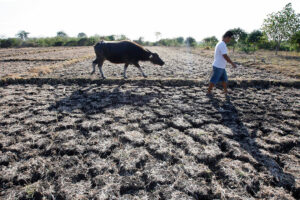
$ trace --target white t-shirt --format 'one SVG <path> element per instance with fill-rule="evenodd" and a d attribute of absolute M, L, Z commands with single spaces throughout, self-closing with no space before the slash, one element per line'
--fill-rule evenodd
<path fill-rule="evenodd" d="M 223 41 L 220 42 L 216 45 L 215 50 L 213 66 L 214 66 L 218 68 L 223 68 L 225 69 L 227 62 L 223 56 L 225 54 L 227 54 L 227 47 L 225 42 Z"/>

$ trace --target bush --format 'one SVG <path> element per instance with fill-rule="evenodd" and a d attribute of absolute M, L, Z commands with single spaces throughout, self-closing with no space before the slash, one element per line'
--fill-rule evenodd
<path fill-rule="evenodd" d="M 177 36 L 176 41 L 179 45 L 182 45 L 184 42 L 184 38 L 182 37 L 178 37 Z"/>
<path fill-rule="evenodd" d="M 61 41 L 56 41 L 54 44 L 54 46 L 63 46 L 63 42 Z"/>
<path fill-rule="evenodd" d="M 259 30 L 255 30 L 253 31 L 249 34 L 247 39 L 247 43 L 254 44 L 256 44 L 260 42 L 263 36 L 263 33 Z"/>
<path fill-rule="evenodd" d="M 64 46 L 78 46 L 78 40 L 76 39 L 69 39 L 65 41 Z"/>
<path fill-rule="evenodd" d="M 2 39 L 4 40 L 0 40 L 0 46 L 1 48 L 5 48 L 12 47 L 12 42 L 11 41 L 7 39 Z"/>
<path fill-rule="evenodd" d="M 21 45 L 21 47 L 37 47 L 38 46 L 36 42 L 32 41 L 24 41 Z"/>
<path fill-rule="evenodd" d="M 158 45 L 167 46 L 179 46 L 179 43 L 177 43 L 177 40 L 173 39 L 162 39 L 158 41 Z"/>
<path fill-rule="evenodd" d="M 208 37 L 203 39 L 202 41 L 202 45 L 206 47 L 215 47 L 218 42 L 218 39 L 214 36 L 210 37 Z"/>
<path fill-rule="evenodd" d="M 197 43 L 195 39 L 191 37 L 187 37 L 185 41 L 185 44 L 189 47 L 196 47 L 197 45 Z"/>
<path fill-rule="evenodd" d="M 5 39 L 1 40 L 1 48 L 5 48 L 16 47 L 20 47 L 22 43 L 22 40 L 17 38 L 7 38 L 9 39 Z"/>
<path fill-rule="evenodd" d="M 77 37 L 80 38 L 86 38 L 87 36 L 85 33 L 81 32 L 79 33 L 78 33 Z"/>
<path fill-rule="evenodd" d="M 247 53 L 247 54 L 255 52 L 257 49 L 256 50 L 255 46 L 252 46 L 248 44 L 245 44 L 241 46 L 240 49 L 242 51 L 245 53 Z"/>
<path fill-rule="evenodd" d="M 88 46 L 88 40 L 89 42 L 88 38 L 82 38 L 78 41 L 77 45 L 78 43 L 78 46 Z"/>

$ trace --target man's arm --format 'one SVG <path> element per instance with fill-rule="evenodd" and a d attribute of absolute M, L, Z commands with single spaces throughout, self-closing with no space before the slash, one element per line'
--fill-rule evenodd
<path fill-rule="evenodd" d="M 235 63 L 233 63 L 227 54 L 223 54 L 224 59 L 229 63 L 235 68 L 237 67 Z"/>

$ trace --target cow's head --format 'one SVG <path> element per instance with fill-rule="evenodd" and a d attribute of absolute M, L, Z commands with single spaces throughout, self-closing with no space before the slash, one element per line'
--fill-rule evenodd
<path fill-rule="evenodd" d="M 164 61 L 161 59 L 157 53 L 151 53 L 151 54 L 149 58 L 150 62 L 152 62 L 154 64 L 160 65 L 160 66 L 164 65 Z"/>

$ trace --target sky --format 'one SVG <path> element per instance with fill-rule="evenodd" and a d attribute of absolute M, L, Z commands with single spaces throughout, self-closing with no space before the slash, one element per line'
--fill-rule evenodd
<path fill-rule="evenodd" d="M 171 38 L 180 36 L 185 37 L 194 37 L 197 41 L 201 41 L 204 37 L 215 36 L 220 39 L 228 29 L 240 27 L 248 33 L 256 29 L 260 29 L 264 19 L 271 13 L 281 10 L 287 3 L 291 2 L 294 10 L 300 14 L 300 0 L 187 0 L 0 0 L 0 37 L 4 38 L 9 37 L 14 37 L 20 30 L 24 30 L 30 33 L 28 37 L 49 37 L 56 36 L 57 31 L 63 31 L 70 36 L 76 37 L 79 32 L 85 32 L 88 36 L 99 35 L 117 35 L 124 34 L 132 40 L 142 37 L 147 41 L 155 41 L 160 38 L 155 37 L 155 32 L 161 32 L 161 38 Z"/>

